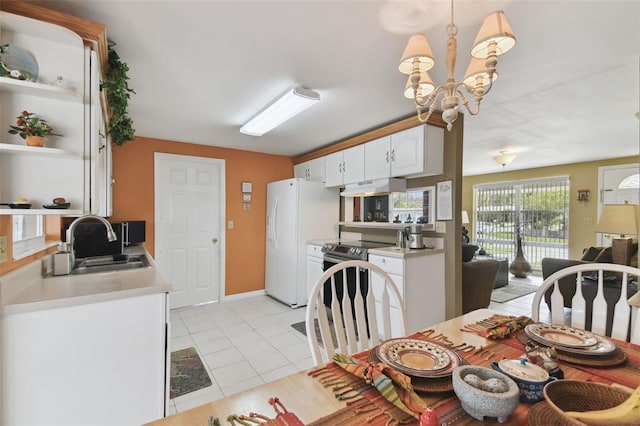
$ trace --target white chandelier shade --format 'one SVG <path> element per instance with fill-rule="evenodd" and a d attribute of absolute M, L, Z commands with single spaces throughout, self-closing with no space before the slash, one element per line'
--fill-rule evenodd
<path fill-rule="evenodd" d="M 471 56 L 478 58 L 485 58 L 489 57 L 492 48 L 491 44 L 495 42 L 495 54 L 498 56 L 507 52 L 514 46 L 516 41 L 515 36 L 509 24 L 503 11 L 496 11 L 486 17 L 481 28 L 476 37 L 471 50 Z"/>
<path fill-rule="evenodd" d="M 425 34 L 414 34 L 411 37 L 403 53 L 399 67 L 400 72 L 407 74 L 411 73 L 414 65 L 414 61 L 418 61 L 419 65 L 419 71 L 423 72 L 427 71 L 433 67 L 435 63 L 432 51 Z"/>

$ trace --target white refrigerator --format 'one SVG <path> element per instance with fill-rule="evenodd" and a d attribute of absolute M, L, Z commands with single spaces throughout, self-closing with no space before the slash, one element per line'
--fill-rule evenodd
<path fill-rule="evenodd" d="M 266 247 L 265 288 L 267 294 L 292 307 L 306 306 L 307 300 L 306 269 L 306 244 L 308 240 L 319 239 L 338 239 L 339 203 L 339 194 L 335 188 L 325 188 L 323 183 L 294 178 L 270 183 L 267 186 Z"/>

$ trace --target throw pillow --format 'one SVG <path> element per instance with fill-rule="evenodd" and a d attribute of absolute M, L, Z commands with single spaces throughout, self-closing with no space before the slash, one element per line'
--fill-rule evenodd
<path fill-rule="evenodd" d="M 602 250 L 602 248 L 594 247 L 590 247 L 586 249 L 585 249 L 580 260 L 585 261 L 592 261 L 599 255 Z"/>
<path fill-rule="evenodd" d="M 603 249 L 602 249 L 598 255 L 594 258 L 593 262 L 596 263 L 613 263 L 612 251 L 611 247 L 607 247 Z"/>

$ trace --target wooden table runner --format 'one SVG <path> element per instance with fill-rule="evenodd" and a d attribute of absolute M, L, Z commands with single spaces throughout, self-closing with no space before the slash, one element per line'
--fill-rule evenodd
<path fill-rule="evenodd" d="M 320 370 L 313 370 L 312 375 L 326 384 L 327 390 L 346 397 L 350 397 L 349 406 L 313 423 L 312 426 L 339 425 L 352 426 L 365 424 L 380 425 L 403 423 L 410 425 L 418 425 L 418 421 L 407 416 L 383 398 L 375 388 L 368 385 L 361 379 L 353 377 L 334 363 L 330 363 Z M 629 343 L 616 341 L 617 345 L 627 354 L 626 364 L 616 367 L 599 368 L 580 366 L 560 361 L 560 366 L 567 379 L 571 379 L 598 382 L 607 384 L 616 383 L 635 388 L 640 382 L 640 347 Z M 499 361 L 503 359 L 517 359 L 524 354 L 523 344 L 514 336 L 502 340 L 488 341 L 487 345 L 469 352 L 460 352 L 461 356 L 470 364 L 490 368 L 491 361 Z M 483 423 L 462 412 L 457 398 L 453 392 L 420 394 L 428 405 L 434 408 L 444 408 L 453 414 L 447 421 L 447 425 L 465 425 L 498 424 L 497 419 L 487 417 Z M 518 425 L 527 424 L 527 415 L 532 404 L 520 403 L 504 425 Z M 441 340 L 428 338 L 423 333 L 416 333 L 407 337 L 442 344 Z M 369 350 L 356 356 L 358 359 L 367 360 Z M 343 386 L 337 390 L 331 390 L 336 386 Z"/>

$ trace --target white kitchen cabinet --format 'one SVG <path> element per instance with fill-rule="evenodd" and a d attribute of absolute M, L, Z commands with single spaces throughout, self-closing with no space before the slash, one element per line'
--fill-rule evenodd
<path fill-rule="evenodd" d="M 294 165 L 294 177 L 310 181 L 325 182 L 325 159 L 323 156 L 318 158 L 312 159 L 305 162 Z"/>
<path fill-rule="evenodd" d="M 166 344 L 166 292 L 46 310 L 4 315 L 2 323 L 2 374 L 3 382 L 1 423 L 8 425 L 107 425 L 142 424 L 163 417 L 165 408 Z"/>
<path fill-rule="evenodd" d="M 445 310 L 444 251 L 439 251 L 420 255 L 405 256 L 400 254 L 396 256 L 387 256 L 376 254 L 369 254 L 369 262 L 378 266 L 388 273 L 398 287 L 404 300 L 407 324 L 406 332 L 409 334 L 429 327 L 445 320 Z M 393 315 L 393 309 L 398 309 L 400 305 L 398 301 L 391 297 L 390 302 L 392 310 L 392 331 L 396 336 L 399 324 L 399 314 Z M 371 280 L 381 280 L 374 273 Z"/>
<path fill-rule="evenodd" d="M 442 128 L 426 125 L 420 125 L 365 144 L 365 180 L 373 180 L 394 177 L 402 177 L 435 175 L 443 173 L 443 146 L 444 132 Z"/>
<path fill-rule="evenodd" d="M 24 110 L 34 113 L 47 121 L 60 136 L 46 136 L 44 148 L 27 147 L 24 140 L 17 135 L 9 135 L 5 130 L 0 135 L 0 192 L 6 202 L 21 197 L 29 199 L 34 210 L 52 202 L 52 198 L 63 197 L 71 204 L 71 210 L 65 210 L 64 214 L 77 214 L 90 211 L 92 160 L 89 146 L 91 97 L 88 88 L 97 85 L 98 81 L 90 81 L 90 67 L 87 51 L 80 36 L 66 28 L 38 20 L 0 11 L 0 44 L 7 44 L 19 47 L 30 53 L 38 64 L 38 77 L 36 82 L 17 80 L 0 76 L 0 128 L 5 129 L 14 124 L 17 115 Z M 1 210 L 0 214 L 33 214 L 28 210 Z M 61 210 L 43 210 L 40 214 L 60 214 Z M 62 76 L 62 88 L 51 84 Z"/>
<path fill-rule="evenodd" d="M 316 244 L 307 244 L 306 278 L 307 286 L 307 300 L 312 288 L 323 273 L 323 260 L 322 245 Z"/>
<path fill-rule="evenodd" d="M 352 183 L 356 183 L 364 181 L 364 145 L 360 145 L 350 148 L 330 154 L 325 157 L 325 165 L 326 169 L 325 176 L 325 186 L 330 187 L 336 187 Z"/>

